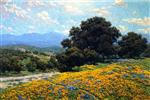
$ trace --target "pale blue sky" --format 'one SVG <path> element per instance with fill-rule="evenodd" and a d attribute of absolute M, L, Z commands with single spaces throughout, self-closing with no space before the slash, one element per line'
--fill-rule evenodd
<path fill-rule="evenodd" d="M 66 35 L 69 33 L 69 29 L 73 26 L 79 26 L 79 25 L 82 20 L 86 20 L 88 18 L 96 16 L 104 17 L 109 21 L 113 24 L 111 25 L 118 27 L 119 30 L 120 28 L 121 33 L 126 33 L 130 31 L 134 31 L 138 33 L 143 33 L 150 34 L 150 1 L 148 0 L 131 0 L 118 0 L 106 0 L 94 0 L 1 0 L 0 3 L 0 11 L 1 17 L 0 28 L 1 34 L 11 34 L 18 35 L 28 33 L 26 34 L 33 33 L 40 33 L 42 34 L 50 32 L 58 32 Z"/>

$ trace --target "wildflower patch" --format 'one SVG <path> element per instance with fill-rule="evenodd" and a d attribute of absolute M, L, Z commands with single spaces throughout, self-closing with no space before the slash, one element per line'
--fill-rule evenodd
<path fill-rule="evenodd" d="M 0 95 L 0 99 L 3 100 L 16 100 L 20 99 L 33 100 L 90 100 L 109 99 L 107 100 L 117 99 L 132 100 L 130 99 L 137 100 L 149 100 L 150 96 L 148 88 L 150 87 L 150 75 L 150 71 L 140 68 L 140 66 L 123 66 L 116 64 L 112 64 L 102 68 L 97 68 L 93 70 L 87 70 L 79 72 L 69 72 L 60 74 L 54 77 L 50 78 L 46 80 L 42 80 L 34 81 L 27 83 L 8 89 Z M 91 68 L 91 65 L 90 66 L 86 65 L 87 68 Z"/>

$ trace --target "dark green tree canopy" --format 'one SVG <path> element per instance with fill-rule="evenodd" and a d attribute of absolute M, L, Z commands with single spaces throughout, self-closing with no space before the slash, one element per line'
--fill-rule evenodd
<path fill-rule="evenodd" d="M 147 43 L 146 45 L 147 41 L 145 37 L 144 39 L 141 35 L 134 32 L 129 32 L 127 35 L 123 36 L 121 41 L 119 41 L 119 44 L 121 49 L 120 50 L 120 54 L 119 52 L 120 56 L 133 57 L 131 58 L 135 57 L 139 57 L 142 52 L 145 51 L 146 47 L 147 49 Z"/>
<path fill-rule="evenodd" d="M 101 58 L 108 57 L 115 54 L 114 43 L 118 43 L 117 42 L 118 39 L 121 35 L 119 31 L 116 27 L 111 26 L 111 24 L 110 22 L 105 20 L 105 18 L 99 17 L 92 17 L 94 18 L 90 18 L 85 21 L 82 21 L 79 27 L 73 27 L 70 29 L 70 33 L 68 38 L 63 40 L 61 43 L 64 48 L 65 48 L 65 52 L 62 53 L 58 55 L 57 56 L 58 61 L 63 67 L 60 68 L 60 70 L 67 71 L 72 69 L 72 67 L 77 66 L 79 66 L 85 64 L 94 64 L 99 61 L 100 61 Z"/>
<path fill-rule="evenodd" d="M 121 38 L 121 34 L 117 28 L 113 26 L 112 26 L 110 22 L 105 20 L 105 18 L 99 17 L 93 17 L 81 22 L 80 26 L 78 27 L 72 27 L 70 30 L 70 32 L 69 37 L 61 42 L 62 46 L 65 48 L 65 52 L 64 52 L 60 54 L 56 57 L 61 67 L 59 69 L 63 71 L 69 71 L 75 66 L 79 66 L 85 64 L 94 64 L 98 62 L 104 61 L 108 61 L 113 58 L 126 57 L 130 57 L 128 58 L 135 57 L 139 57 L 142 52 L 147 48 L 147 43 L 146 39 L 136 33 L 132 32 L 130 32 L 126 35 Z"/>
<path fill-rule="evenodd" d="M 111 26 L 111 24 L 110 22 L 105 20 L 105 18 L 99 17 L 94 17 L 81 22 L 80 27 L 72 27 L 70 31 L 69 38 L 70 39 L 66 39 L 63 41 L 62 42 L 63 47 L 66 48 L 76 47 L 82 50 L 87 49 L 93 50 L 99 53 L 99 54 L 106 55 L 111 55 L 113 52 L 113 43 L 117 42 L 118 37 L 122 35 L 120 34 L 119 30 L 115 27 Z"/>
<path fill-rule="evenodd" d="M 143 57 L 150 57 L 150 44 L 148 44 L 147 49 L 140 55 Z"/>

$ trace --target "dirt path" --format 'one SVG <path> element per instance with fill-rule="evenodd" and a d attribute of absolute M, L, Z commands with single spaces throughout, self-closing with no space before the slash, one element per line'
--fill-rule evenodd
<path fill-rule="evenodd" d="M 50 73 L 45 73 L 30 75 L 26 76 L 12 77 L 4 77 L 0 78 L 0 88 L 5 88 L 9 86 L 13 86 L 18 84 L 28 82 L 33 80 L 48 79 L 48 78 L 54 76 L 52 75 L 56 75 L 60 73 L 58 72 L 52 72 Z"/>

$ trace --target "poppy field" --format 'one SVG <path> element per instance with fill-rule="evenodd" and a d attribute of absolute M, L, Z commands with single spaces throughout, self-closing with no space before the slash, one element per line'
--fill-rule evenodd
<path fill-rule="evenodd" d="M 3 100 L 150 100 L 150 71 L 144 68 L 143 69 L 143 65 L 140 66 L 139 64 L 134 64 L 130 66 L 114 63 L 105 67 L 99 68 L 97 66 L 93 65 L 89 65 L 81 66 L 82 68 L 86 68 L 88 69 L 83 71 L 77 72 L 67 72 L 59 74 L 44 80 L 37 80 L 26 83 L 13 87 L 7 89 L 3 92 L 0 95 L 0 99 Z"/>

